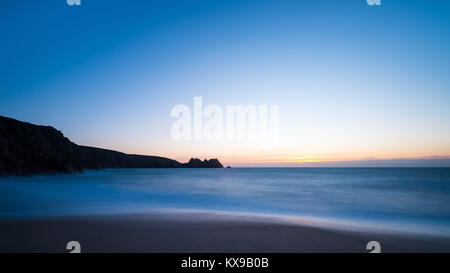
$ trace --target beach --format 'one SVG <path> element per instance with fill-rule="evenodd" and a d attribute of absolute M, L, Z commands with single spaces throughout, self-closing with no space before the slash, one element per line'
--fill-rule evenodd
<path fill-rule="evenodd" d="M 21 177 L 7 177 L 0 179 L 0 252 L 68 252 L 66 246 L 69 241 L 79 241 L 83 252 L 132 252 L 201 253 L 220 252 L 237 253 L 370 252 L 366 248 L 368 241 L 379 241 L 382 252 L 450 252 L 450 207 L 448 202 L 450 175 L 449 169 L 395 169 L 391 168 L 371 169 L 312 169 L 235 168 L 231 169 L 181 169 L 128 169 L 89 171 L 74 175 L 60 175 Z"/>
<path fill-rule="evenodd" d="M 229 256 L 239 253 L 317 253 L 450 253 L 450 1 L 391 1 L 371 0 L 349 1 L 273 1 L 156 1 L 114 1 L 98 0 L 24 1 L 4 0 L 2 4 L 0 26 L 2 30 L 0 88 L 0 253 L 105 253 L 180 253 L 183 260 L 198 253 L 220 253 Z M 234 271 L 263 269 L 252 259 L 241 258 L 246 262 L 229 268 Z M 180 259 L 171 257 L 166 270 L 187 272 Z M 268 272 L 285 272 L 277 266 L 286 264 L 278 260 L 263 268 Z M 368 261 L 358 271 L 382 265 L 376 261 Z M 335 263 L 321 257 L 313 266 L 325 264 L 335 267 Z M 293 259 L 296 271 L 306 268 L 293 254 Z M 220 268 L 217 259 L 216 272 L 227 271 L 227 262 Z M 353 262 L 344 261 L 337 255 L 346 270 Z M 162 261 L 159 257 L 176 255 L 152 255 L 151 260 Z M 63 269 L 73 267 L 70 261 Z"/>
<path fill-rule="evenodd" d="M 79 241 L 82 253 L 221 253 L 368 253 L 366 246 L 369 241 L 380 241 L 382 252 L 450 252 L 450 238 L 423 235 L 405 234 L 393 234 L 377 232 L 363 232 L 311 226 L 291 223 L 265 217 L 240 215 L 236 216 L 217 213 L 197 212 L 166 212 L 162 213 L 152 213 L 78 216 L 24 219 L 0 220 L 0 252 L 36 252 L 67 253 L 66 244 L 70 241 Z"/>

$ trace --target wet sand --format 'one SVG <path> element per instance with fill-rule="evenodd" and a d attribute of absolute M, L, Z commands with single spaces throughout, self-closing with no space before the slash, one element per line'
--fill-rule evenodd
<path fill-rule="evenodd" d="M 382 252 L 450 252 L 450 238 L 419 235 L 347 231 L 328 228 L 300 225 L 258 217 L 234 217 L 225 215 L 205 213 L 146 213 L 97 216 L 80 216 L 7 220 L 0 220 L 0 252 L 69 252 L 66 248 L 67 241 L 80 241 L 82 252 L 184 253 L 283 253 L 336 252 L 367 253 L 366 246 L 368 241 L 380 241 Z"/>

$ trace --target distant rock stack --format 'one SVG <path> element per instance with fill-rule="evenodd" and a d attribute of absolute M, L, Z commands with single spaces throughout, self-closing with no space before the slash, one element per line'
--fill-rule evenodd
<path fill-rule="evenodd" d="M 216 159 L 207 160 L 201 161 L 197 159 L 192 159 L 187 163 L 183 163 L 167 158 L 154 156 L 130 155 L 115 151 L 91 147 L 81 146 L 72 142 L 59 131 L 52 127 L 36 125 L 0 116 L 0 175 L 21 175 L 82 172 L 85 169 L 126 168 L 223 168 L 222 164 Z"/>
<path fill-rule="evenodd" d="M 188 163 L 186 163 L 183 165 L 189 168 L 223 168 L 223 166 L 219 161 L 218 159 L 212 159 L 208 160 L 204 159 L 202 162 L 200 159 L 196 158 L 191 158 Z"/>

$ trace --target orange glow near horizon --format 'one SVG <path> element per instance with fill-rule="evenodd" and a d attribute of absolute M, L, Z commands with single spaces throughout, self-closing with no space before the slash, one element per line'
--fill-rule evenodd
<path fill-rule="evenodd" d="M 384 149 L 372 147 L 359 151 L 351 146 L 343 147 L 335 145 L 340 149 L 330 149 L 325 147 L 313 146 L 303 146 L 295 147 L 295 145 L 280 147 L 278 149 L 265 151 L 259 150 L 247 143 L 224 143 L 212 142 L 208 143 L 202 142 L 194 142 L 187 144 L 186 142 L 174 143 L 169 141 L 156 145 L 143 144 L 139 142 L 129 142 L 127 146 L 117 145 L 109 145 L 103 148 L 115 150 L 131 154 L 136 154 L 151 155 L 171 158 L 181 162 L 186 162 L 191 158 L 198 158 L 202 159 L 217 158 L 225 165 L 253 165 L 270 164 L 291 166 L 296 165 L 321 164 L 347 162 L 352 162 L 378 160 L 412 160 L 435 159 L 450 159 L 450 150 L 442 149 L 445 152 L 427 152 L 423 149 L 410 150 L 397 148 L 395 149 Z M 327 153 L 317 151 L 325 149 L 331 150 Z M 429 150 L 439 150 L 434 148 Z"/>
<path fill-rule="evenodd" d="M 450 159 L 450 154 L 426 154 L 422 155 L 407 155 L 403 156 L 397 155 L 390 157 L 385 156 L 381 157 L 363 156 L 345 157 L 341 157 L 309 156 L 291 156 L 285 157 L 281 156 L 249 156 L 251 155 L 243 156 L 225 156 L 219 157 L 219 161 L 220 160 L 229 164 L 253 164 L 251 163 L 260 164 L 283 164 L 285 163 L 290 165 L 295 164 L 313 163 L 354 162 L 362 161 L 381 160 L 409 160 L 432 159 Z"/>

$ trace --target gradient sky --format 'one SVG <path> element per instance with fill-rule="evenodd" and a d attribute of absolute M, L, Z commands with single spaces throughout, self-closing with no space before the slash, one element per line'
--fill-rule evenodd
<path fill-rule="evenodd" d="M 371 162 L 376 165 L 380 162 L 422 162 L 426 165 L 449 165 L 450 149 L 450 1 L 382 0 L 382 6 L 368 6 L 365 0 L 245 1 L 220 0 L 144 1 L 82 0 L 82 6 L 68 6 L 65 0 L 3 0 L 0 12 L 0 115 L 34 123 L 54 126 L 76 143 L 134 153 L 165 156 L 184 161 L 191 157 L 215 157 L 232 166 L 271 166 L 332 165 L 338 162 Z M 173 106 L 179 104 L 193 105 L 193 96 L 202 96 L 204 104 L 280 104 L 280 146 L 276 150 L 262 151 L 250 142 L 228 141 L 173 141 L 169 131 L 175 120 L 169 115 Z"/>

